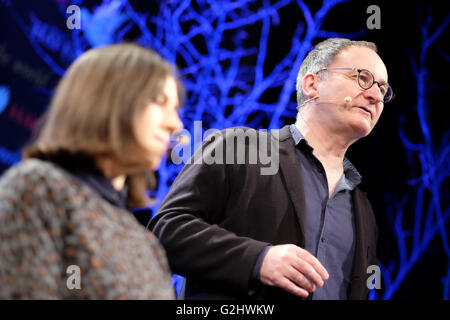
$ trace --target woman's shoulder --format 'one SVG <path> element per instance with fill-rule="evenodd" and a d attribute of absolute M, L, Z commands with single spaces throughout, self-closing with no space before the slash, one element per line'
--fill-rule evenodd
<path fill-rule="evenodd" d="M 0 195 L 2 199 L 8 198 L 27 197 L 33 200 L 32 202 L 41 201 L 50 197 L 52 201 L 59 202 L 65 202 L 70 195 L 79 193 L 81 186 L 77 181 L 61 168 L 49 161 L 42 160 L 33 158 L 24 160 L 7 170 L 0 179 Z"/>
<path fill-rule="evenodd" d="M 64 174 L 63 170 L 50 162 L 38 159 L 31 158 L 23 160 L 10 168 L 4 173 L 0 179 L 0 186 L 5 183 L 10 186 L 24 183 L 29 184 L 34 184 L 36 183 L 41 184 L 59 179 L 66 180 L 69 178 Z"/>

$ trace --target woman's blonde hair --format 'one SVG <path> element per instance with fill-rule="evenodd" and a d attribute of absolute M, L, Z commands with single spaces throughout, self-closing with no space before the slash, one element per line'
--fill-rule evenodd
<path fill-rule="evenodd" d="M 123 167 L 132 168 L 141 168 L 146 166 L 146 155 L 149 151 L 140 146 L 135 136 L 135 123 L 150 101 L 156 102 L 167 78 L 173 76 L 177 83 L 180 104 L 182 100 L 182 86 L 174 76 L 174 67 L 153 51 L 135 44 L 117 44 L 89 50 L 75 60 L 59 83 L 49 109 L 44 117 L 42 127 L 35 141 L 22 150 L 23 158 L 51 159 L 64 153 L 87 156 L 93 159 L 103 156 L 110 157 Z M 128 177 L 129 195 L 128 206 L 144 206 L 149 202 L 145 196 L 148 185 L 144 178 L 145 172 Z"/>

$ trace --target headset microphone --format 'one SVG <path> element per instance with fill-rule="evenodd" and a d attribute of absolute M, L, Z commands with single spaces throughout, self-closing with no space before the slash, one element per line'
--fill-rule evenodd
<path fill-rule="evenodd" d="M 303 102 L 301 106 L 298 107 L 298 109 L 303 106 L 307 103 L 311 101 L 319 98 L 318 94 L 317 96 L 316 94 L 315 96 Z M 352 98 L 349 96 L 348 96 L 344 98 L 344 102 L 347 104 L 351 103 L 352 102 Z M 337 103 L 337 101 L 322 101 L 322 103 Z"/>

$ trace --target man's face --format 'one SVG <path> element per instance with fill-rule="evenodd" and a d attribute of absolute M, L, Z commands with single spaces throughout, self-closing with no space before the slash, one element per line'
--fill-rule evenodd
<path fill-rule="evenodd" d="M 329 70 L 324 81 L 320 81 L 317 88 L 321 101 L 336 101 L 336 103 L 326 103 L 320 104 L 319 110 L 321 118 L 332 128 L 333 132 L 340 133 L 349 133 L 357 139 L 368 135 L 374 127 L 378 120 L 383 110 L 384 104 L 382 95 L 376 82 L 370 89 L 365 90 L 360 87 L 356 80 L 358 75 L 357 71 L 345 70 Z M 353 46 L 343 50 L 337 55 L 328 68 L 353 68 L 369 70 L 374 76 L 375 80 L 382 84 L 387 82 L 388 79 L 386 67 L 380 57 L 370 48 L 357 46 Z M 352 102 L 346 103 L 344 99 L 351 96 Z"/>

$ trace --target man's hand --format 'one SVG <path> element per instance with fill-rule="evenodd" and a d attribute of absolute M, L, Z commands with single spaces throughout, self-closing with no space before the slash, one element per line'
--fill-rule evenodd
<path fill-rule="evenodd" d="M 324 283 L 323 281 L 328 279 L 329 275 L 326 270 L 321 264 L 318 259 L 307 251 L 295 245 L 287 244 L 285 245 L 277 245 L 270 248 L 264 257 L 260 271 L 260 278 L 261 282 L 267 285 L 276 286 L 281 288 L 295 295 L 306 298 L 310 292 L 314 291 L 316 285 L 322 287 Z"/>

